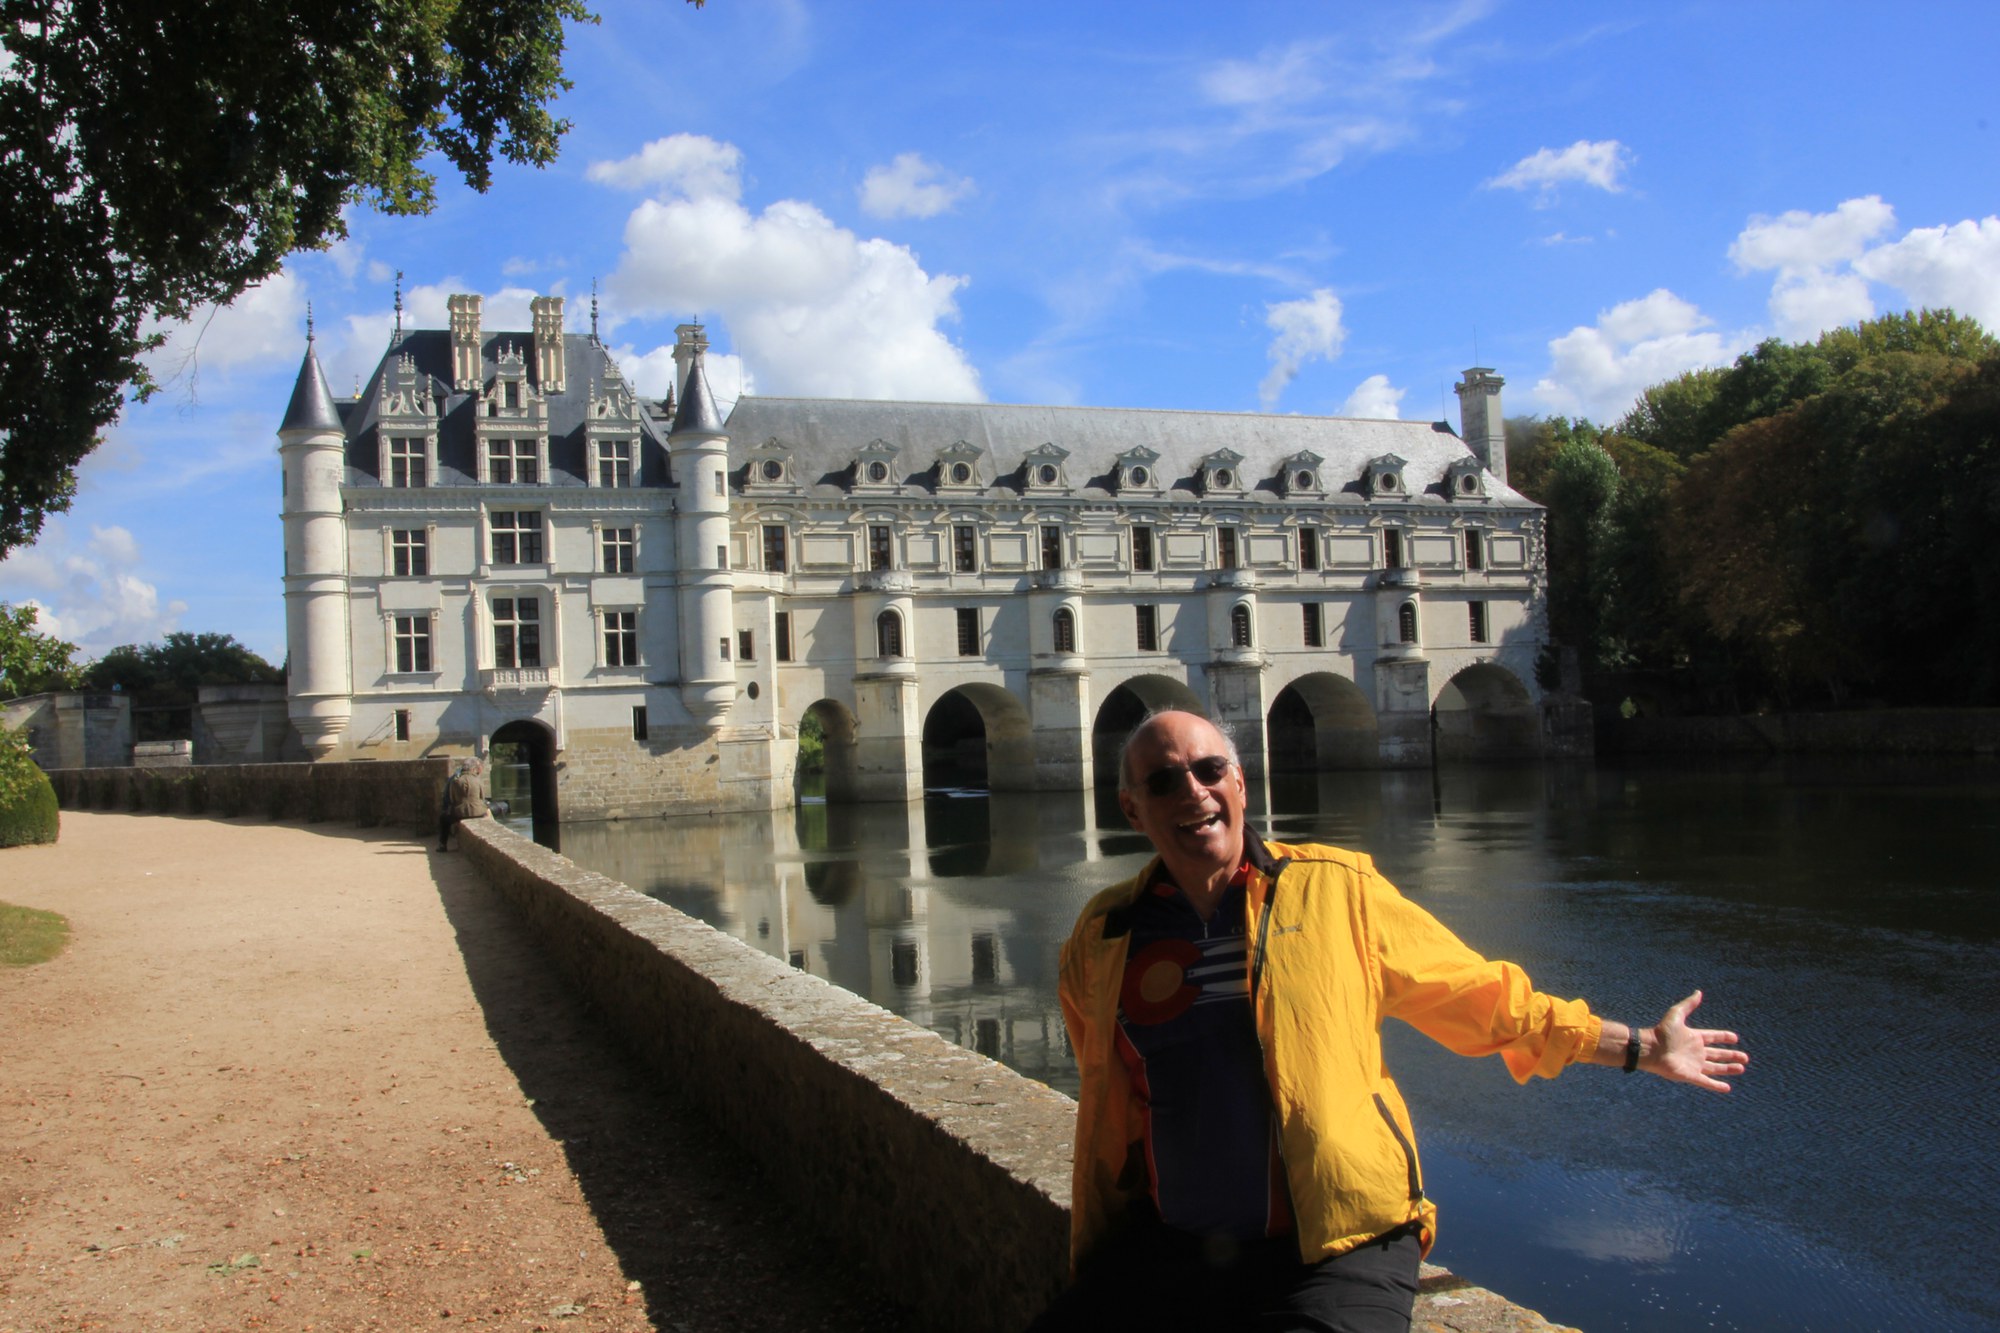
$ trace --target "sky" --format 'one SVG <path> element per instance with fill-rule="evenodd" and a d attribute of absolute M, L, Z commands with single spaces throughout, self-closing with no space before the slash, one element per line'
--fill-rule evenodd
<path fill-rule="evenodd" d="M 2000 330 L 2000 84 L 1990 76 L 2000 14 L 1991 4 L 1696 0 L 1623 5 L 1488 0 L 1271 4 L 745 0 L 600 0 L 600 23 L 570 29 L 559 113 L 573 123 L 558 161 L 543 171 L 502 165 L 483 196 L 441 173 L 438 208 L 418 220 L 350 210 L 347 239 L 171 334 L 153 364 L 169 388 L 126 413 L 80 470 L 76 503 L 0 564 L 0 601 L 41 607 L 41 627 L 81 646 L 83 658 L 178 631 L 230 633 L 277 664 L 285 658 L 276 432 L 304 351 L 308 302 L 334 392 L 350 394 L 388 346 L 399 271 L 407 327 L 444 327 L 449 293 L 482 293 L 487 329 L 526 329 L 532 295 L 565 295 L 567 328 L 588 332 L 595 285 L 600 335 L 643 393 L 665 391 L 675 324 L 697 317 L 710 330 L 710 373 L 725 412 L 738 393 L 1068 404 L 1458 421 L 1451 385 L 1475 364 L 1504 375 L 1506 414 L 1618 419 L 1647 384 L 1733 358 L 1767 337 L 1798 339 L 1889 311 L 1948 305 Z"/>

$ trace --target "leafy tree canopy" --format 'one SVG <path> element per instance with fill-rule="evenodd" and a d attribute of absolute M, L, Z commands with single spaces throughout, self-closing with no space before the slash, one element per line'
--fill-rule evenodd
<path fill-rule="evenodd" d="M 361 201 L 394 215 L 429 211 L 437 180 L 425 162 L 436 152 L 476 190 L 488 187 L 494 158 L 540 166 L 552 160 L 566 127 L 548 108 L 562 88 L 563 21 L 595 21 L 577 0 L 0 0 L 0 356 L 0 554 L 34 539 L 46 514 L 68 508 L 78 466 L 117 415 L 128 383 L 141 398 L 157 388 L 139 357 L 158 340 L 141 334 L 148 318 L 180 319 L 274 274 L 290 251 L 323 247 L 345 235 L 342 206 Z"/>
<path fill-rule="evenodd" d="M 82 680 L 88 688 L 100 690 L 118 689 L 149 705 L 177 705 L 194 703 L 199 686 L 280 682 L 284 673 L 228 634 L 173 632 L 156 644 L 118 646 L 85 669 Z"/>
<path fill-rule="evenodd" d="M 78 647 L 37 630 L 38 610 L 34 605 L 11 606 L 0 602 L 0 698 L 10 698 L 71 688 L 80 680 L 80 672 L 73 660 Z"/>

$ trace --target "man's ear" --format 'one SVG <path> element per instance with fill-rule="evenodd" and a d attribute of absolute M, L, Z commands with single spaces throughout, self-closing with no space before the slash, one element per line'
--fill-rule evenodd
<path fill-rule="evenodd" d="M 1131 826 L 1136 830 L 1143 831 L 1139 821 L 1134 800 L 1129 792 L 1120 789 L 1118 793 L 1119 807 Z"/>

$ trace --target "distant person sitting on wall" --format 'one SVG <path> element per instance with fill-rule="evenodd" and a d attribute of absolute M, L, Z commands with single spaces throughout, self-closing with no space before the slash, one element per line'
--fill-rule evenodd
<path fill-rule="evenodd" d="M 1582 1062 L 1645 1072 L 1721 1093 L 1748 1065 L 1735 1033 L 1689 1027 L 1700 991 L 1670 1007 L 1657 1025 L 1637 1029 L 1593 1015 L 1585 1003 L 1537 993 L 1517 966 L 1484 959 L 1380 876 L 1368 857 L 1326 846 L 1267 843 L 1245 825 L 1246 785 L 1234 745 L 1209 721 L 1188 712 L 1164 711 L 1139 725 L 1121 755 L 1119 806 L 1158 853 L 1139 874 L 1090 900 L 1062 951 L 1059 998 L 1081 1073 L 1072 1187 L 1072 1260 L 1078 1280 L 1037 1322 L 1035 1329 L 1241 1329 L 1408 1333 L 1422 1256 L 1436 1237 L 1436 1207 L 1426 1198 L 1409 1115 L 1383 1060 L 1381 1021 L 1394 1016 L 1464 1056 L 1499 1054 L 1519 1082 Z"/>
<path fill-rule="evenodd" d="M 445 787 L 439 819 L 439 852 L 447 851 L 451 833 L 455 825 L 466 820 L 486 817 L 488 813 L 483 780 L 483 767 L 480 760 L 473 758 L 465 761 L 452 774 Z"/>

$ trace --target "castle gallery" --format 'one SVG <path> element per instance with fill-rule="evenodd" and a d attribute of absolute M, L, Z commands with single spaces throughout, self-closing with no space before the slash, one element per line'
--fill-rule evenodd
<path fill-rule="evenodd" d="M 355 399 L 335 398 L 309 344 L 281 430 L 290 719 L 315 760 L 396 759 L 520 744 L 537 770 L 537 814 L 583 819 L 790 805 L 801 721 L 815 713 L 825 734 L 827 799 L 907 801 L 942 781 L 974 780 L 998 790 L 1084 790 L 1115 779 L 1115 749 L 1143 713 L 1166 704 L 1200 710 L 1227 728 L 1251 772 L 1429 764 L 1435 750 L 1454 757 L 1530 755 L 1559 744 L 1534 666 L 1546 642 L 1544 511 L 1506 485 L 1499 376 L 1475 367 L 1459 383 L 1461 433 L 1442 423 L 1105 408 L 742 397 L 723 419 L 706 384 L 702 329 L 680 328 L 674 395 L 658 402 L 638 396 L 595 336 L 565 333 L 562 297 L 536 298 L 529 331 L 485 329 L 479 296 L 452 296 L 449 329 L 399 332 Z"/>

